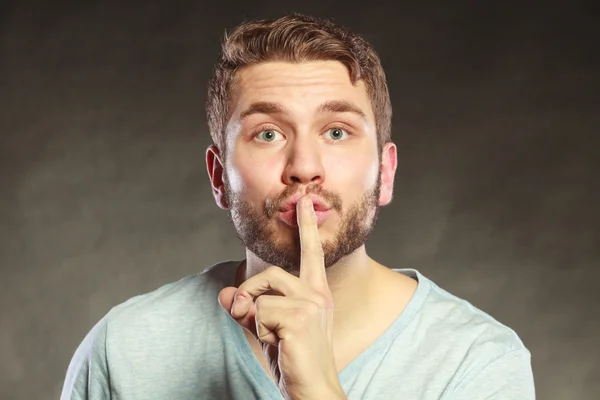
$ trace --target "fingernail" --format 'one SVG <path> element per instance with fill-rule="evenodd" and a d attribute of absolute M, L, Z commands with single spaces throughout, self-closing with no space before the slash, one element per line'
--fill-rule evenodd
<path fill-rule="evenodd" d="M 239 314 L 239 308 L 237 305 L 236 307 L 237 301 L 234 301 L 234 302 L 231 309 L 231 313 L 232 317 L 237 318 Z"/>
<path fill-rule="evenodd" d="M 235 318 L 236 318 L 240 317 L 242 312 L 245 299 L 244 297 L 240 295 L 236 295 L 236 296 L 232 305 L 231 311 L 231 315 Z"/>

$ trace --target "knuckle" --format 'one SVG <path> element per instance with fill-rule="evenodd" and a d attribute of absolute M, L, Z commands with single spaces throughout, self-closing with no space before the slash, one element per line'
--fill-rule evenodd
<path fill-rule="evenodd" d="M 296 326 L 301 326 L 306 323 L 309 317 L 309 313 L 306 308 L 297 308 L 292 311 L 294 321 Z"/>
<path fill-rule="evenodd" d="M 320 305 L 312 301 L 308 301 L 302 308 L 300 308 L 296 315 L 298 319 L 305 322 L 306 321 L 313 318 L 318 315 L 322 313 L 322 309 Z"/>
<path fill-rule="evenodd" d="M 264 302 L 264 298 L 263 296 L 259 296 L 255 299 L 254 303 L 257 310 L 258 313 L 258 309 L 262 307 Z"/>
<path fill-rule="evenodd" d="M 245 293 L 245 292 L 241 286 L 240 286 L 236 292 L 234 293 L 233 300 L 235 304 L 239 304 L 237 303 L 242 302 L 246 299 L 247 295 Z"/>
<path fill-rule="evenodd" d="M 327 296 L 321 293 L 316 293 L 313 300 L 313 304 L 320 309 L 327 309 L 332 307 L 333 301 Z"/>
<path fill-rule="evenodd" d="M 312 302 L 308 308 L 307 307 L 307 312 L 312 316 L 320 314 L 322 312 L 323 308 L 321 305 L 322 304 Z"/>
<path fill-rule="evenodd" d="M 266 272 L 270 275 L 274 275 L 279 274 L 282 270 L 282 268 L 278 266 L 271 266 L 267 268 Z"/>

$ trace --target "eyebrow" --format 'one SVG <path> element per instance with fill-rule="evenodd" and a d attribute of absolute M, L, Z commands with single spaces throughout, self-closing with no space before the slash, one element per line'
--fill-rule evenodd
<path fill-rule="evenodd" d="M 362 109 L 349 101 L 343 100 L 331 100 L 323 103 L 317 108 L 317 112 L 322 113 L 330 112 L 331 113 L 342 113 L 347 112 L 355 114 L 362 118 L 364 121 L 368 121 L 366 115 Z M 241 121 L 251 115 L 258 114 L 266 114 L 270 115 L 277 114 L 292 114 L 289 110 L 280 104 L 273 102 L 266 102 L 262 101 L 253 103 L 245 110 L 240 115 Z"/>

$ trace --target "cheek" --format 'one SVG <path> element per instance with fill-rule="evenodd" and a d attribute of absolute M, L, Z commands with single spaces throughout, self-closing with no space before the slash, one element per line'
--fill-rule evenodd
<path fill-rule="evenodd" d="M 342 157 L 330 159 L 327 168 L 327 180 L 334 184 L 341 190 L 352 190 L 355 188 L 365 190 L 369 189 L 373 186 L 378 175 L 378 163 L 370 158 L 359 156 L 354 157 Z"/>
<path fill-rule="evenodd" d="M 244 155 L 237 155 L 232 158 L 232 162 L 228 172 L 231 188 L 234 192 L 240 193 L 242 192 L 251 197 L 255 194 L 261 196 L 265 193 L 269 193 L 269 188 L 276 182 L 280 181 L 278 174 L 280 170 L 280 164 L 277 159 L 265 157 L 254 157 L 249 152 Z"/>

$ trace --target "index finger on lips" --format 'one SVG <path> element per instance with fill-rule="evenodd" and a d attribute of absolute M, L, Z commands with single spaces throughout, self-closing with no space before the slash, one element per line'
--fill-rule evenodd
<path fill-rule="evenodd" d="M 297 216 L 299 231 L 301 251 L 300 270 L 300 279 L 306 282 L 315 289 L 328 289 L 327 278 L 325 270 L 323 249 L 320 238 L 316 216 L 311 198 L 307 195 L 300 199 L 297 204 Z"/>

